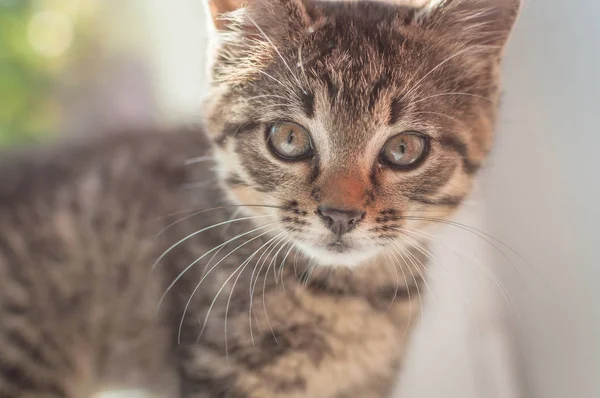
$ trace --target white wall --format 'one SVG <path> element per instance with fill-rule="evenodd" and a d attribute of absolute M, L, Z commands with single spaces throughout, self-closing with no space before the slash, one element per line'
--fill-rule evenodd
<path fill-rule="evenodd" d="M 503 116 L 486 192 L 491 232 L 520 252 L 533 266 L 521 261 L 516 264 L 521 277 L 504 264 L 497 264 L 497 270 L 521 314 L 514 322 L 515 342 L 520 361 L 519 372 L 527 398 L 591 398 L 600 396 L 600 300 L 598 293 L 600 278 L 600 241 L 598 231 L 600 220 L 600 118 L 600 3 L 596 0 L 528 0 L 507 57 Z"/>

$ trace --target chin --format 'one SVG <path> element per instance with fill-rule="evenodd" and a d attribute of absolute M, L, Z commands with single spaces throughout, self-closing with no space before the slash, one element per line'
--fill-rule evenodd
<path fill-rule="evenodd" d="M 328 245 L 322 245 L 312 244 L 305 242 L 298 242 L 297 246 L 304 252 L 307 257 L 320 266 L 335 267 L 347 267 L 352 268 L 357 267 L 366 263 L 377 256 L 381 250 L 380 248 L 367 247 L 363 248 L 354 248 L 346 246 Z"/>

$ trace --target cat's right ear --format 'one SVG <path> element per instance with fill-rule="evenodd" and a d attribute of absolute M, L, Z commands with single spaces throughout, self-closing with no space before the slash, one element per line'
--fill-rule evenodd
<path fill-rule="evenodd" d="M 244 7 L 246 1 L 242 0 L 209 0 L 209 6 L 213 22 L 215 27 L 219 30 L 225 29 L 228 19 L 224 15 L 232 12 Z"/>
<path fill-rule="evenodd" d="M 495 46 L 502 48 L 506 42 L 519 13 L 522 1 L 518 0 L 427 0 L 420 13 L 420 18 L 422 23 L 440 32 L 445 32 L 458 39 L 468 44 Z"/>

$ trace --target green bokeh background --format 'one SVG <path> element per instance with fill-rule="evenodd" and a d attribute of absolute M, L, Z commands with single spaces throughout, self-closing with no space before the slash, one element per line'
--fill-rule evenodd
<path fill-rule="evenodd" d="M 44 142 L 59 136 L 63 128 L 63 122 L 68 111 L 60 97 L 61 89 L 63 94 L 69 89 L 83 85 L 80 76 L 85 75 L 91 80 L 95 79 L 93 68 L 95 61 L 105 58 L 104 43 L 110 35 L 102 24 L 107 18 L 105 13 L 107 6 L 118 7 L 119 3 L 94 0 L 0 0 L 0 146 L 19 145 Z M 64 51 L 51 55 L 40 53 L 31 42 L 30 25 L 33 17 L 40 13 L 52 13 L 65 18 L 69 23 L 71 34 L 69 44 Z M 41 33 L 51 41 L 53 31 L 51 26 Z"/>
<path fill-rule="evenodd" d="M 54 62 L 35 52 L 28 41 L 27 32 L 28 23 L 34 11 L 31 1 L 25 0 L 18 1 L 0 1 L 0 145 L 15 144 L 41 140 L 55 135 L 61 110 L 54 103 L 51 92 L 51 88 L 54 76 L 60 72 L 60 68 Z"/>

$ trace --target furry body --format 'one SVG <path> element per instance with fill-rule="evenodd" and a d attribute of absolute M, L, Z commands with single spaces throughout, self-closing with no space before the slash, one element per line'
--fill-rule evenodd
<path fill-rule="evenodd" d="M 227 345 L 228 361 L 225 355 L 224 313 L 234 278 L 221 293 L 202 338 L 196 343 L 207 309 L 223 283 L 268 238 L 262 237 L 237 250 L 204 281 L 186 315 L 179 346 L 177 342 L 183 307 L 204 272 L 209 255 L 181 279 L 157 312 L 155 307 L 167 287 L 185 266 L 224 241 L 257 227 L 244 221 L 191 238 L 163 259 L 151 273 L 152 264 L 170 245 L 202 227 L 228 220 L 235 207 L 201 213 L 157 233 L 190 213 L 164 217 L 184 209 L 207 209 L 228 205 L 218 188 L 181 189 L 185 182 L 209 181 L 214 176 L 205 163 L 185 166 L 185 160 L 206 152 L 208 144 L 197 131 L 171 134 L 138 134 L 114 136 L 99 143 L 64 147 L 49 154 L 18 161 L 3 160 L 1 199 L 0 269 L 2 273 L 0 341 L 2 345 L 0 388 L 4 397 L 50 396 L 81 397 L 112 388 L 144 388 L 158 396 L 177 396 L 181 389 L 196 397 L 349 396 L 363 388 L 365 396 L 386 396 L 399 365 L 410 310 L 416 314 L 418 300 L 409 306 L 403 286 L 386 264 L 353 274 L 348 269 L 314 271 L 307 284 L 306 263 L 291 253 L 280 276 L 278 271 L 289 246 L 280 251 L 277 263 L 266 261 L 262 270 L 252 275 L 254 263 L 243 271 L 229 304 Z M 249 318 L 250 277 L 257 279 L 253 305 L 251 337 Z M 248 239 L 243 238 L 227 245 L 212 264 Z"/>
<path fill-rule="evenodd" d="M 113 135 L 89 142 L 0 157 L 0 397 L 88 397 L 105 390 L 139 388 L 159 397 L 301 398 L 388 397 L 393 387 L 411 329 L 418 317 L 427 251 L 423 230 L 450 215 L 460 204 L 489 149 L 497 110 L 499 58 L 519 6 L 516 0 L 457 0 L 419 9 L 376 2 L 325 3 L 297 0 L 260 0 L 224 19 L 225 37 L 214 66 L 214 85 L 206 109 L 206 130 Z M 418 147 L 419 162 L 400 168 L 385 162 L 381 154 L 395 138 L 418 137 L 422 145 L 403 144 L 390 152 L 400 157 Z M 311 146 L 302 159 L 283 158 L 274 151 L 270 135 L 283 119 L 286 129 L 282 149 L 293 150 L 299 134 Z M 361 214 L 341 230 L 325 214 Z"/>

